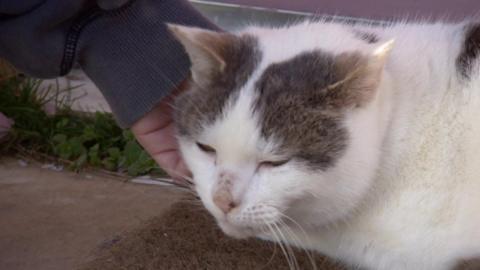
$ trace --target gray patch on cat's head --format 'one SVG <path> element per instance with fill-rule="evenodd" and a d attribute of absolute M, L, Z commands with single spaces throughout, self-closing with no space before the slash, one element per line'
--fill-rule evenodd
<path fill-rule="evenodd" d="M 358 30 L 354 30 L 353 32 L 355 36 L 356 37 L 368 43 L 369 44 L 373 44 L 379 42 L 380 39 L 379 38 L 376 34 L 364 31 Z"/>
<path fill-rule="evenodd" d="M 273 64 L 267 68 L 257 83 L 257 89 L 260 95 L 254 110 L 259 113 L 263 136 L 280 141 L 280 149 L 286 151 L 288 155 L 306 162 L 311 167 L 324 170 L 334 165 L 345 151 L 349 138 L 348 130 L 343 126 L 345 108 L 359 107 L 363 100 L 362 93 L 352 85 L 359 81 L 357 76 L 366 75 L 358 70 L 366 62 L 365 58 L 357 53 L 349 53 L 336 56 L 318 51 L 301 54 L 290 60 L 279 63 Z"/>
<path fill-rule="evenodd" d="M 255 37 L 248 35 L 241 36 L 227 35 L 228 40 L 223 43 L 220 54 L 226 64 L 225 69 L 220 73 L 214 74 L 208 79 L 210 83 L 207 88 L 202 88 L 190 81 L 190 90 L 177 98 L 175 106 L 176 110 L 175 115 L 175 120 L 179 134 L 183 136 L 190 136 L 198 133 L 209 124 L 213 123 L 222 113 L 225 106 L 231 98 L 235 98 L 239 90 L 248 80 L 261 60 L 262 55 L 258 45 L 258 41 Z"/>
<path fill-rule="evenodd" d="M 474 61 L 478 61 L 480 54 L 480 23 L 472 24 L 465 26 L 465 37 L 462 49 L 456 61 L 457 70 L 463 79 L 469 79 L 471 75 L 472 70 Z"/>

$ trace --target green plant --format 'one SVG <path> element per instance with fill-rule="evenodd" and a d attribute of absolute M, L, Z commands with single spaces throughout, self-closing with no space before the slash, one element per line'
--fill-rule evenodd
<path fill-rule="evenodd" d="M 33 156 L 37 153 L 43 156 L 55 158 L 60 162 L 66 163 L 70 169 L 77 171 L 87 166 L 105 169 L 110 171 L 126 173 L 132 176 L 146 174 L 165 175 L 162 171 L 138 143 L 130 131 L 119 128 L 110 113 L 100 112 L 91 113 L 77 112 L 71 109 L 71 104 L 61 94 L 65 91 L 72 91 L 72 89 L 65 89 L 61 90 L 57 87 L 41 88 L 40 80 L 16 76 L 0 82 L 0 111 L 15 122 L 11 131 L 0 145 L 0 153 L 27 153 Z M 52 115 L 48 115 L 45 111 L 46 105 L 53 106 L 56 112 Z"/>

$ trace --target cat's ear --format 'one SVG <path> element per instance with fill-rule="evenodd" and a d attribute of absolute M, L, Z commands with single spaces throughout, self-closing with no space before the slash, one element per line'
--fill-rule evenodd
<path fill-rule="evenodd" d="M 194 27 L 189 27 L 172 24 L 167 24 L 169 29 L 184 47 L 190 59 L 192 65 L 191 70 L 192 78 L 195 83 L 202 87 L 207 87 L 211 77 L 223 71 L 227 65 L 223 56 L 226 48 L 232 39 L 232 34 L 221 33 Z"/>
<path fill-rule="evenodd" d="M 376 47 L 371 54 L 370 59 L 370 64 L 372 71 L 376 71 L 380 77 L 383 70 L 389 55 L 394 46 L 394 40 L 392 39 Z"/>
<path fill-rule="evenodd" d="M 334 103 L 343 107 L 348 106 L 361 107 L 367 104 L 374 98 L 383 76 L 383 72 L 389 53 L 393 47 L 393 40 L 380 45 L 376 48 L 368 55 L 360 53 L 344 53 L 337 56 L 335 60 L 336 71 L 339 81 L 330 86 L 330 91 L 339 99 Z"/>

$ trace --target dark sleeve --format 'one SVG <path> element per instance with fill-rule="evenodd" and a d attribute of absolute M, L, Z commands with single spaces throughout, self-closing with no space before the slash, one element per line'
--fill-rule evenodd
<path fill-rule="evenodd" d="M 188 58 L 180 45 L 166 29 L 166 22 L 216 29 L 217 28 L 201 15 L 185 0 L 24 0 L 20 1 L 0 0 L 0 57 L 5 58 L 20 70 L 35 77 L 48 78 L 66 75 L 77 61 L 85 72 L 102 92 L 109 104 L 119 124 L 123 127 L 128 127 L 154 107 L 157 103 L 186 78 L 189 68 Z"/>

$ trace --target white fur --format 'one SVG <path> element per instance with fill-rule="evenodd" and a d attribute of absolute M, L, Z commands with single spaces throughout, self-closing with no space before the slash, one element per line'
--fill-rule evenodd
<path fill-rule="evenodd" d="M 257 168 L 259 161 L 274 159 L 270 150 L 275 147 L 275 142 L 267 142 L 261 136 L 257 119 L 252 117 L 251 104 L 254 99 L 253 85 L 268 65 L 289 59 L 302 52 L 318 49 L 335 54 L 359 50 L 367 54 L 375 50 L 379 44 L 367 44 L 351 35 L 352 27 L 338 24 L 318 22 L 301 24 L 282 29 L 249 28 L 243 31 L 258 36 L 263 54 L 262 63 L 240 93 L 240 98 L 228 106 L 223 117 L 205 130 L 198 140 L 217 149 L 216 157 L 209 156 L 198 149 L 193 142 L 180 138 L 182 152 L 195 177 L 197 191 L 208 210 L 215 216 L 226 233 L 241 237 L 254 235 L 275 240 L 273 236 L 259 230 L 261 224 L 273 222 L 286 213 L 303 227 L 291 226 L 300 242 L 290 237 L 290 243 L 313 249 L 357 266 L 381 270 L 436 270 L 449 269 L 459 260 L 480 256 L 480 77 L 477 71 L 470 81 L 461 80 L 455 68 L 455 60 L 461 49 L 464 24 L 400 24 L 386 28 L 356 27 L 378 34 L 383 43 L 393 39 L 395 43 L 384 68 L 383 77 L 374 99 L 368 106 L 348 112 L 344 123 L 352 136 L 347 151 L 334 167 L 324 172 L 313 172 L 292 162 L 277 168 Z M 234 187 L 234 196 L 241 201 L 240 206 L 225 216 L 212 201 L 212 191 L 222 170 L 236 174 L 238 180 Z"/>

